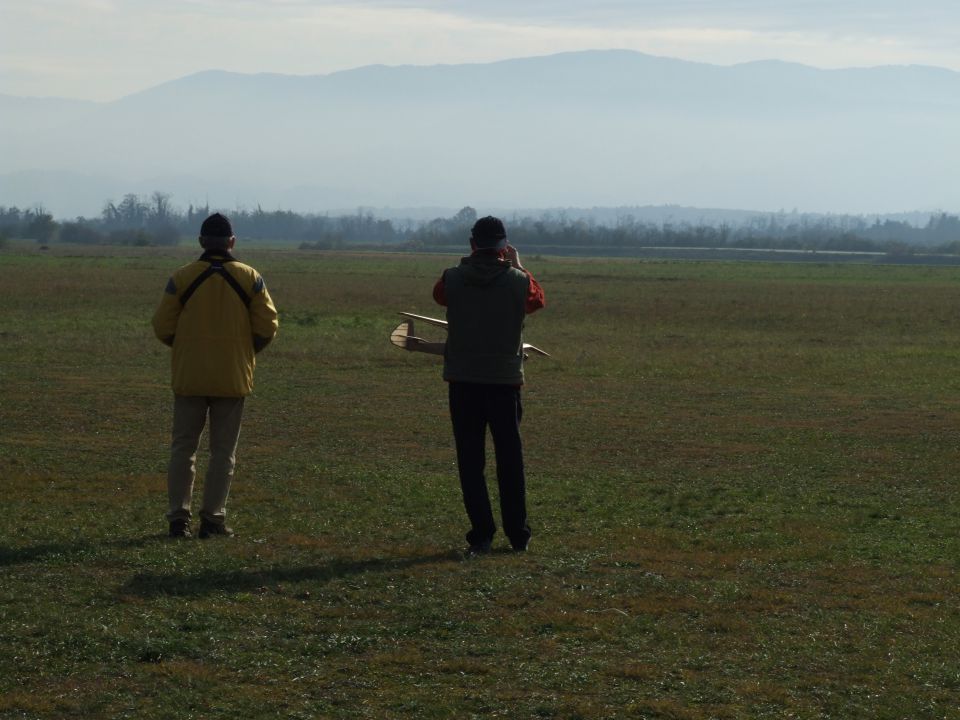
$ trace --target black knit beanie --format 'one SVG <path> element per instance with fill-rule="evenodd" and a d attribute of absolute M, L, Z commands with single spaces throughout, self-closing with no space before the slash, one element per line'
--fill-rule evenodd
<path fill-rule="evenodd" d="M 203 221 L 200 232 L 201 237 L 212 238 L 230 238 L 234 235 L 230 222 L 227 217 L 219 213 L 214 213 Z"/>

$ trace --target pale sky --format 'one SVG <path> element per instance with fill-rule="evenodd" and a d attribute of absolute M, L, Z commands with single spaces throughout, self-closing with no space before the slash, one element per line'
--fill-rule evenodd
<path fill-rule="evenodd" d="M 722 65 L 761 59 L 780 59 L 825 68 L 915 64 L 938 66 L 960 71 L 960 0 L 362 0 L 351 2 L 320 0 L 0 0 L 0 93 L 36 97 L 50 96 L 107 101 L 203 70 L 218 69 L 245 73 L 322 74 L 371 64 L 420 65 L 482 62 L 576 50 L 617 48 Z"/>

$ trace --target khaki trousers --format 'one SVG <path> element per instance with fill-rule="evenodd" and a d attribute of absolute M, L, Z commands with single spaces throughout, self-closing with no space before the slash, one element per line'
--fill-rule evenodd
<path fill-rule="evenodd" d="M 169 511 L 166 516 L 169 521 L 191 519 L 191 501 L 195 476 L 195 461 L 203 430 L 209 413 L 209 435 L 210 457 L 204 484 L 200 516 L 202 520 L 223 525 L 225 517 L 225 506 L 234 474 L 235 456 L 241 425 L 244 397 L 228 398 L 175 395 L 171 453 L 167 476 Z"/>

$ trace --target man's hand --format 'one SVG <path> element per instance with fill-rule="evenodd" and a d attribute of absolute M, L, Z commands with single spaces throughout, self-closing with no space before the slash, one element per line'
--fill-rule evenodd
<path fill-rule="evenodd" d="M 504 258 L 508 260 L 515 269 L 523 270 L 517 249 L 508 243 L 504 251 Z"/>

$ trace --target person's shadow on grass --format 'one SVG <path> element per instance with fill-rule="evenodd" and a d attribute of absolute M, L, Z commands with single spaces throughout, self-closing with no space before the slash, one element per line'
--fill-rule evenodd
<path fill-rule="evenodd" d="M 71 561 L 94 554 L 101 555 L 104 548 L 114 549 L 142 548 L 156 542 L 156 535 L 142 538 L 127 538 L 108 541 L 93 541 L 79 538 L 75 541 L 64 541 L 19 547 L 0 544 L 0 567 L 4 567 L 57 560 Z"/>
<path fill-rule="evenodd" d="M 395 558 L 377 558 L 354 560 L 342 558 L 332 559 L 318 564 L 288 567 L 280 566 L 260 570 L 242 569 L 223 571 L 207 571 L 190 574 L 142 572 L 137 574 L 121 587 L 120 593 L 146 597 L 166 595 L 194 597 L 220 593 L 263 592 L 285 583 L 298 583 L 302 582 L 323 583 L 339 578 L 371 572 L 391 572 L 428 564 L 463 561 L 464 554 L 455 550 L 427 555 Z"/>

